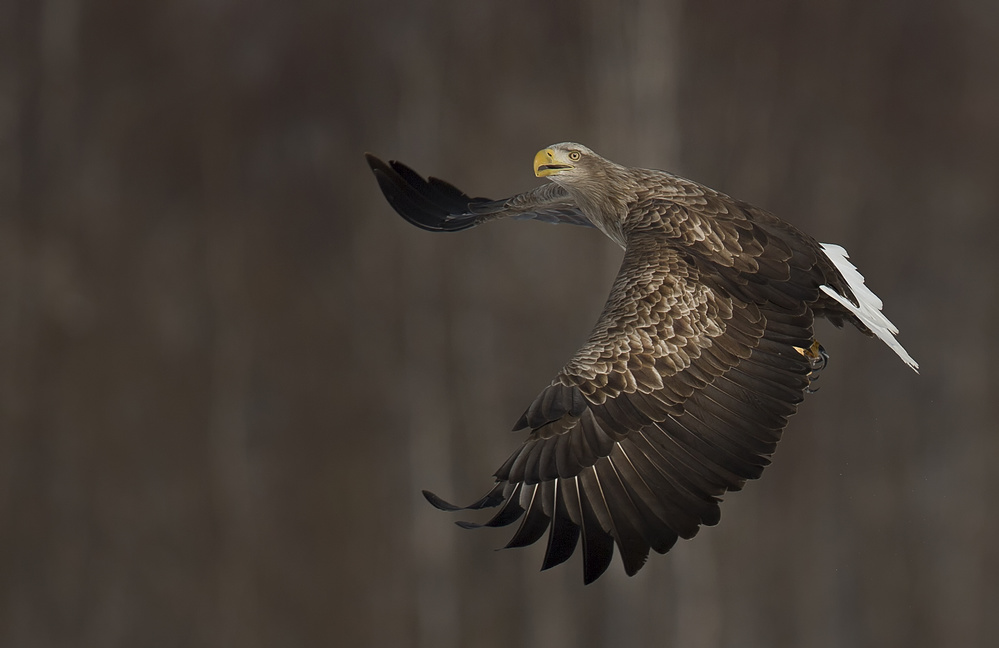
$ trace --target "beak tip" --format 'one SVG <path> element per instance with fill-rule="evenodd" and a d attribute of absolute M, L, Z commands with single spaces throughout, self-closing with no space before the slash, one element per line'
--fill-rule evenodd
<path fill-rule="evenodd" d="M 543 169 L 543 167 L 551 162 L 554 156 L 554 152 L 549 147 L 538 151 L 534 157 L 533 166 L 535 176 L 539 178 L 546 177 L 550 174 L 547 169 Z"/>

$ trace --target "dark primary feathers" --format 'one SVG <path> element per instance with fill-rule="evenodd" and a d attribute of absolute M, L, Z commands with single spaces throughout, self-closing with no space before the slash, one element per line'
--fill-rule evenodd
<path fill-rule="evenodd" d="M 543 185 L 532 191 L 504 200 L 494 201 L 484 198 L 471 198 L 446 181 L 431 177 L 425 180 L 405 164 L 395 161 L 385 162 L 370 154 L 366 154 L 366 158 L 387 200 L 406 220 L 420 228 L 430 231 L 461 231 L 495 218 L 510 217 L 517 219 L 530 219 L 552 223 L 566 223 L 592 227 L 562 188 L 554 184 Z"/>
<path fill-rule="evenodd" d="M 880 301 L 844 268 L 850 264 L 788 224 L 763 211 L 666 172 L 621 167 L 577 144 L 565 143 L 542 150 L 535 158 L 535 174 L 554 181 L 527 193 L 496 201 L 470 197 L 441 179 L 425 180 L 403 164 L 366 157 L 388 201 L 407 221 L 430 231 L 458 231 L 492 219 L 507 217 L 594 226 L 625 247 L 624 260 L 603 311 L 589 338 L 521 416 L 514 430 L 527 430 L 527 439 L 495 473 L 496 486 L 468 509 L 499 508 L 493 517 L 482 524 L 460 523 L 464 527 L 518 525 L 507 547 L 525 546 L 548 534 L 544 570 L 567 560 L 581 541 L 585 583 L 593 582 L 608 567 L 616 544 L 628 575 L 638 572 L 651 550 L 665 554 L 679 538 L 691 538 L 701 526 L 718 523 L 720 496 L 761 475 L 788 421 L 808 388 L 815 361 L 803 353 L 813 344 L 812 321 L 819 314 L 838 324 L 848 320 L 866 333 L 895 338 L 880 320 Z M 459 509 L 431 493 L 424 493 L 432 504 L 447 511 Z"/>

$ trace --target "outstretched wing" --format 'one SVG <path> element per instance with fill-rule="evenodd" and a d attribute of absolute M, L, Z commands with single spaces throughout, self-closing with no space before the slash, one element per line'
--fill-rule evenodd
<path fill-rule="evenodd" d="M 507 547 L 531 544 L 549 531 L 543 570 L 567 560 L 582 537 L 585 583 L 592 582 L 608 567 L 616 542 L 629 576 L 644 564 L 650 549 L 665 554 L 679 537 L 691 538 L 701 525 L 718 523 L 720 495 L 741 488 L 746 480 L 759 477 L 808 385 L 809 362 L 795 348 L 811 345 L 812 312 L 804 302 L 795 310 L 741 300 L 723 287 L 725 281 L 652 234 L 632 236 L 608 302 L 589 339 L 524 413 L 514 429 L 530 428 L 529 438 L 496 472 L 497 485 L 469 509 L 502 506 L 492 519 L 479 526 L 502 526 L 523 519 Z M 430 502 L 448 511 L 458 508 L 427 492 Z"/>
<path fill-rule="evenodd" d="M 565 223 L 593 227 L 565 191 L 553 183 L 546 183 L 533 190 L 502 200 L 470 197 L 449 183 L 434 177 L 425 179 L 407 166 L 397 161 L 384 162 L 371 154 L 366 154 L 366 158 L 388 202 L 403 218 L 420 228 L 431 231 L 459 231 L 473 227 L 486 221 L 501 218 L 529 219 L 552 223 Z"/>

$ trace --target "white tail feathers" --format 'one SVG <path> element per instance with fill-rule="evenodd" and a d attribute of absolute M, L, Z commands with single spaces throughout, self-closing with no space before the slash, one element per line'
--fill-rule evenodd
<path fill-rule="evenodd" d="M 918 364 L 894 337 L 899 331 L 881 311 L 883 303 L 864 283 L 864 278 L 852 263 L 848 261 L 849 256 L 845 249 L 839 245 L 822 243 L 821 247 L 824 253 L 840 272 L 859 303 L 857 305 L 827 285 L 822 285 L 821 289 L 857 317 L 879 338 L 888 346 L 909 366 L 918 373 Z"/>

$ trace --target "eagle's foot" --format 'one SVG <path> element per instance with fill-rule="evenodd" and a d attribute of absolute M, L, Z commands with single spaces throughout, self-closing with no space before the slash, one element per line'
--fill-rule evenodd
<path fill-rule="evenodd" d="M 825 368 L 828 363 L 829 355 L 824 349 L 818 341 L 813 341 L 812 345 L 807 349 L 798 347 L 794 347 L 796 351 L 802 354 L 809 361 L 811 370 L 808 375 L 810 382 L 816 380 L 819 376 L 819 372 Z M 813 393 L 819 390 L 815 388 L 808 387 L 805 392 Z"/>

